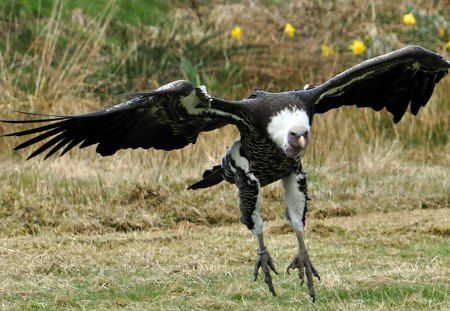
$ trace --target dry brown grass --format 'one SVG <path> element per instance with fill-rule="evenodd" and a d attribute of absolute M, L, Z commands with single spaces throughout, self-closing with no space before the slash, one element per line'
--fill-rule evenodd
<path fill-rule="evenodd" d="M 295 275 L 288 276 L 283 272 L 274 278 L 279 297 L 271 297 L 261 280 L 255 283 L 251 282 L 251 272 L 254 244 L 248 231 L 238 224 L 210 228 L 183 222 L 171 229 L 93 234 L 73 234 L 49 232 L 45 234 L 2 239 L 0 251 L 3 263 L 1 272 L 4 277 L 0 287 L 3 310 L 43 308 L 56 309 L 201 310 L 227 309 L 236 310 L 261 309 L 281 310 L 311 307 L 306 290 L 298 285 Z M 315 306 L 320 310 L 412 310 L 425 309 L 444 310 L 449 307 L 447 286 L 449 261 L 448 246 L 433 229 L 448 226 L 450 212 L 448 208 L 437 210 L 416 210 L 406 214 L 402 211 L 347 217 L 335 217 L 325 220 L 310 220 L 307 239 L 312 257 L 321 274 L 322 281 L 317 283 L 318 299 Z M 294 237 L 288 232 L 277 232 L 284 222 L 277 220 L 267 223 L 269 245 L 277 267 L 281 272 L 295 252 Z"/>

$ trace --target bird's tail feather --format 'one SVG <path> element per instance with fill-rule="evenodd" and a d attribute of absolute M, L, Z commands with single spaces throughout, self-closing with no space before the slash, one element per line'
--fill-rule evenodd
<path fill-rule="evenodd" d="M 224 180 L 222 176 L 222 172 L 223 170 L 221 166 L 217 165 L 212 168 L 213 169 L 207 170 L 203 173 L 203 179 L 199 181 L 188 187 L 188 190 L 193 189 L 193 190 L 198 189 L 207 188 L 217 184 Z"/>

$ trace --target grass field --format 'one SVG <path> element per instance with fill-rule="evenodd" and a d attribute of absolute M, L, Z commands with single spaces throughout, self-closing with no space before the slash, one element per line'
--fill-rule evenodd
<path fill-rule="evenodd" d="M 142 160 L 145 151 L 139 154 L 125 152 L 114 158 L 100 159 L 91 152 L 47 163 L 12 161 L 2 161 L 2 235 L 0 249 L 3 279 L 1 284 L 2 308 L 6 310 L 111 309 L 149 310 L 153 309 L 174 310 L 249 309 L 280 310 L 310 306 L 306 289 L 299 286 L 296 276 L 282 273 L 274 278 L 278 296 L 273 299 L 261 279 L 254 283 L 251 279 L 255 245 L 252 235 L 239 223 L 235 186 L 221 185 L 209 191 L 185 192 L 186 185 L 200 173 L 196 168 L 184 170 L 179 178 L 173 170 L 162 172 L 155 183 L 155 170 L 145 161 L 137 167 L 132 164 Z M 391 149 L 380 153 L 364 152 L 360 161 L 308 167 L 312 202 L 307 221 L 307 241 L 312 258 L 323 280 L 317 283 L 317 308 L 327 310 L 387 310 L 391 309 L 448 310 L 448 285 L 450 257 L 449 228 L 450 218 L 449 197 L 450 173 L 448 152 L 442 152 L 425 160 L 407 159 L 412 153 L 391 145 Z M 276 183 L 264 189 L 263 215 L 267 221 L 266 228 L 268 243 L 278 269 L 282 272 L 295 252 L 295 238 L 283 221 L 282 190 Z M 118 175 L 116 169 L 126 173 Z"/>
<path fill-rule="evenodd" d="M 297 275 L 287 275 L 284 270 L 296 252 L 295 236 L 284 222 L 283 190 L 278 182 L 264 188 L 262 209 L 267 243 L 280 275 L 273 277 L 278 297 L 270 295 L 262 278 L 252 281 L 256 245 L 253 236 L 239 221 L 237 192 L 234 185 L 220 184 L 209 190 L 185 191 L 186 187 L 199 178 L 204 170 L 216 164 L 238 134 L 231 126 L 202 136 L 194 146 L 168 153 L 151 150 L 126 150 L 104 159 L 95 154 L 94 148 L 73 151 L 62 158 L 25 161 L 27 151 L 13 152 L 12 148 L 23 140 L 1 137 L 0 144 L 0 310 L 356 310 L 450 310 L 450 77 L 446 77 L 438 86 L 428 105 L 415 117 L 408 115 L 396 126 L 387 113 L 344 108 L 316 117 L 313 132 L 313 141 L 304 160 L 311 200 L 306 222 L 306 241 L 312 261 L 322 277 L 316 284 L 316 304 L 310 303 L 306 286 L 300 287 Z M 71 1 L 60 7 L 58 1 L 41 1 L 42 7 L 27 6 L 27 1 L 1 1 L 0 58 L 0 119 L 15 118 L 14 110 L 66 113 L 86 112 L 121 100 L 120 92 L 150 88 L 164 82 L 185 77 L 208 85 L 211 95 L 240 99 L 257 86 L 273 91 L 301 88 L 306 82 L 317 84 L 363 59 L 414 42 L 450 57 L 444 45 L 449 38 L 436 35 L 434 27 L 444 27 L 446 37 L 450 33 L 448 1 L 391 2 L 299 1 L 294 4 L 277 1 L 256 1 L 232 4 L 219 1 L 194 1 L 169 5 L 156 1 L 140 13 L 141 0 L 118 4 L 106 1 L 98 7 Z M 353 55 L 347 47 L 353 38 L 362 38 L 369 48 L 364 55 Z M 414 29 L 401 24 L 401 16 L 413 11 L 418 21 Z M 241 43 L 229 38 L 229 29 L 239 24 L 245 33 Z M 292 22 L 297 29 L 295 38 L 282 36 L 284 22 Z M 320 44 L 332 44 L 336 53 L 331 57 L 320 56 Z M 0 123 L 0 133 L 11 132 L 18 128 Z"/>
<path fill-rule="evenodd" d="M 296 276 L 282 273 L 274 278 L 278 296 L 273 298 L 261 280 L 252 283 L 251 275 L 254 253 L 254 244 L 246 230 L 240 225 L 215 226 L 210 227 L 181 223 L 172 229 L 89 234 L 58 234 L 52 233 L 3 239 L 1 253 L 7 268 L 2 268 L 2 305 L 3 309 L 30 310 L 57 310 L 62 309 L 107 310 L 127 309 L 134 310 L 279 310 L 312 308 L 305 288 L 299 286 Z M 448 259 L 449 245 L 445 238 L 448 233 L 448 209 L 423 209 L 406 212 L 374 213 L 362 216 L 334 217 L 324 220 L 310 220 L 307 239 L 309 248 L 322 279 L 317 285 L 318 298 L 315 307 L 320 310 L 448 310 Z M 279 270 L 288 264 L 294 253 L 295 244 L 292 235 L 286 231 L 282 221 L 268 221 L 269 244 Z"/>

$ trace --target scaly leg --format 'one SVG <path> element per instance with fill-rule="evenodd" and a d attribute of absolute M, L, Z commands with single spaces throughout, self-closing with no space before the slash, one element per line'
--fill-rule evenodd
<path fill-rule="evenodd" d="M 263 221 L 259 212 L 261 204 L 261 191 L 259 182 L 253 174 L 237 168 L 236 171 L 236 184 L 239 189 L 240 200 L 241 222 L 247 226 L 255 236 L 258 244 L 256 260 L 254 270 L 254 280 L 257 280 L 259 269 L 262 268 L 264 275 L 264 279 L 271 293 L 275 296 L 276 294 L 274 288 L 270 271 L 271 269 L 274 273 L 279 274 L 276 270 L 271 257 L 264 243 L 263 228 Z"/>
<path fill-rule="evenodd" d="M 303 232 L 298 230 L 294 229 L 297 237 L 299 249 L 297 254 L 287 268 L 286 272 L 289 274 L 289 269 L 299 269 L 298 274 L 299 278 L 301 281 L 301 286 L 304 282 L 305 273 L 306 273 L 307 285 L 309 290 L 309 294 L 313 302 L 315 301 L 315 292 L 313 280 L 313 276 L 317 277 L 320 281 L 320 277 L 317 271 L 312 264 L 307 251 L 304 241 L 303 236 Z"/>
<path fill-rule="evenodd" d="M 287 220 L 292 226 L 298 241 L 298 252 L 297 254 L 287 268 L 288 275 L 290 269 L 299 269 L 298 275 L 301 281 L 301 285 L 303 284 L 306 272 L 307 285 L 309 290 L 309 294 L 313 302 L 315 301 L 315 291 L 314 287 L 313 276 L 317 277 L 320 280 L 319 274 L 312 264 L 307 251 L 303 236 L 305 216 L 307 207 L 307 196 L 306 177 L 300 170 L 296 174 L 293 173 L 287 177 L 283 178 L 283 185 L 285 190 L 286 216 Z"/>
<path fill-rule="evenodd" d="M 273 263 L 272 258 L 267 249 L 264 245 L 263 237 L 263 233 L 256 235 L 258 245 L 257 254 L 254 271 L 254 281 L 256 281 L 258 277 L 259 269 L 260 267 L 263 270 L 265 283 L 267 284 L 270 291 L 275 297 L 276 295 L 272 281 L 272 277 L 269 270 L 271 270 L 278 275 L 278 273 Z"/>

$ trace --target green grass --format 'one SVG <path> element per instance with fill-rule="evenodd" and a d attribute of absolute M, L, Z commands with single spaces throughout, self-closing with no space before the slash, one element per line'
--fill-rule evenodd
<path fill-rule="evenodd" d="M 35 1 L 17 0 L 12 1 L 4 0 L 0 0 L 0 7 L 6 14 L 11 13 L 15 15 L 31 15 L 40 18 L 49 18 L 52 14 L 52 9 L 56 3 L 63 3 L 63 13 L 66 18 L 69 18 L 71 12 L 77 9 L 91 17 L 95 17 L 107 7 L 113 3 L 113 1 L 107 0 L 90 1 L 86 0 L 65 0 L 64 2 L 52 0 L 39 0 Z M 166 1 L 148 0 L 129 0 L 125 1 L 117 1 L 115 17 L 115 22 L 121 22 L 137 26 L 142 25 L 151 25 L 159 23 L 162 20 L 161 15 L 165 14 L 175 6 L 181 6 L 186 3 L 182 1 L 171 1 L 170 4 Z"/>
<path fill-rule="evenodd" d="M 281 274 L 273 277 L 278 297 L 271 296 L 261 278 L 253 283 L 251 278 L 254 243 L 249 232 L 239 224 L 211 228 L 186 223 L 169 230 L 103 234 L 71 235 L 50 233 L 34 236 L 2 239 L 2 255 L 6 261 L 1 273 L 8 277 L 4 284 L 9 290 L 2 290 L 2 306 L 5 310 L 12 309 L 30 310 L 37 309 L 127 309 L 200 310 L 229 309 L 238 310 L 257 308 L 281 310 L 311 306 L 305 287 L 300 287 L 296 274 L 288 276 L 283 270 L 295 252 L 294 237 L 288 233 L 273 234 L 277 229 L 284 226 L 279 220 L 266 223 L 269 229 L 268 242 L 277 267 Z M 433 220 L 433 226 L 448 223 L 448 209 L 438 210 L 418 210 L 409 215 L 402 212 L 391 212 L 383 216 L 332 218 L 325 221 L 325 226 L 332 224 L 346 229 L 343 237 L 341 233 L 323 234 L 313 230 L 309 231 L 307 238 L 312 258 L 323 280 L 316 283 L 317 293 L 316 309 L 323 310 L 339 309 L 354 310 L 390 309 L 409 310 L 435 309 L 444 311 L 448 306 L 448 286 L 449 242 L 440 236 L 427 233 L 423 227 L 410 227 L 412 221 L 425 222 Z M 395 230 L 380 232 L 380 227 L 393 228 L 406 225 L 409 229 L 400 233 Z M 308 226 L 313 227 L 324 223 L 313 219 Z"/>

